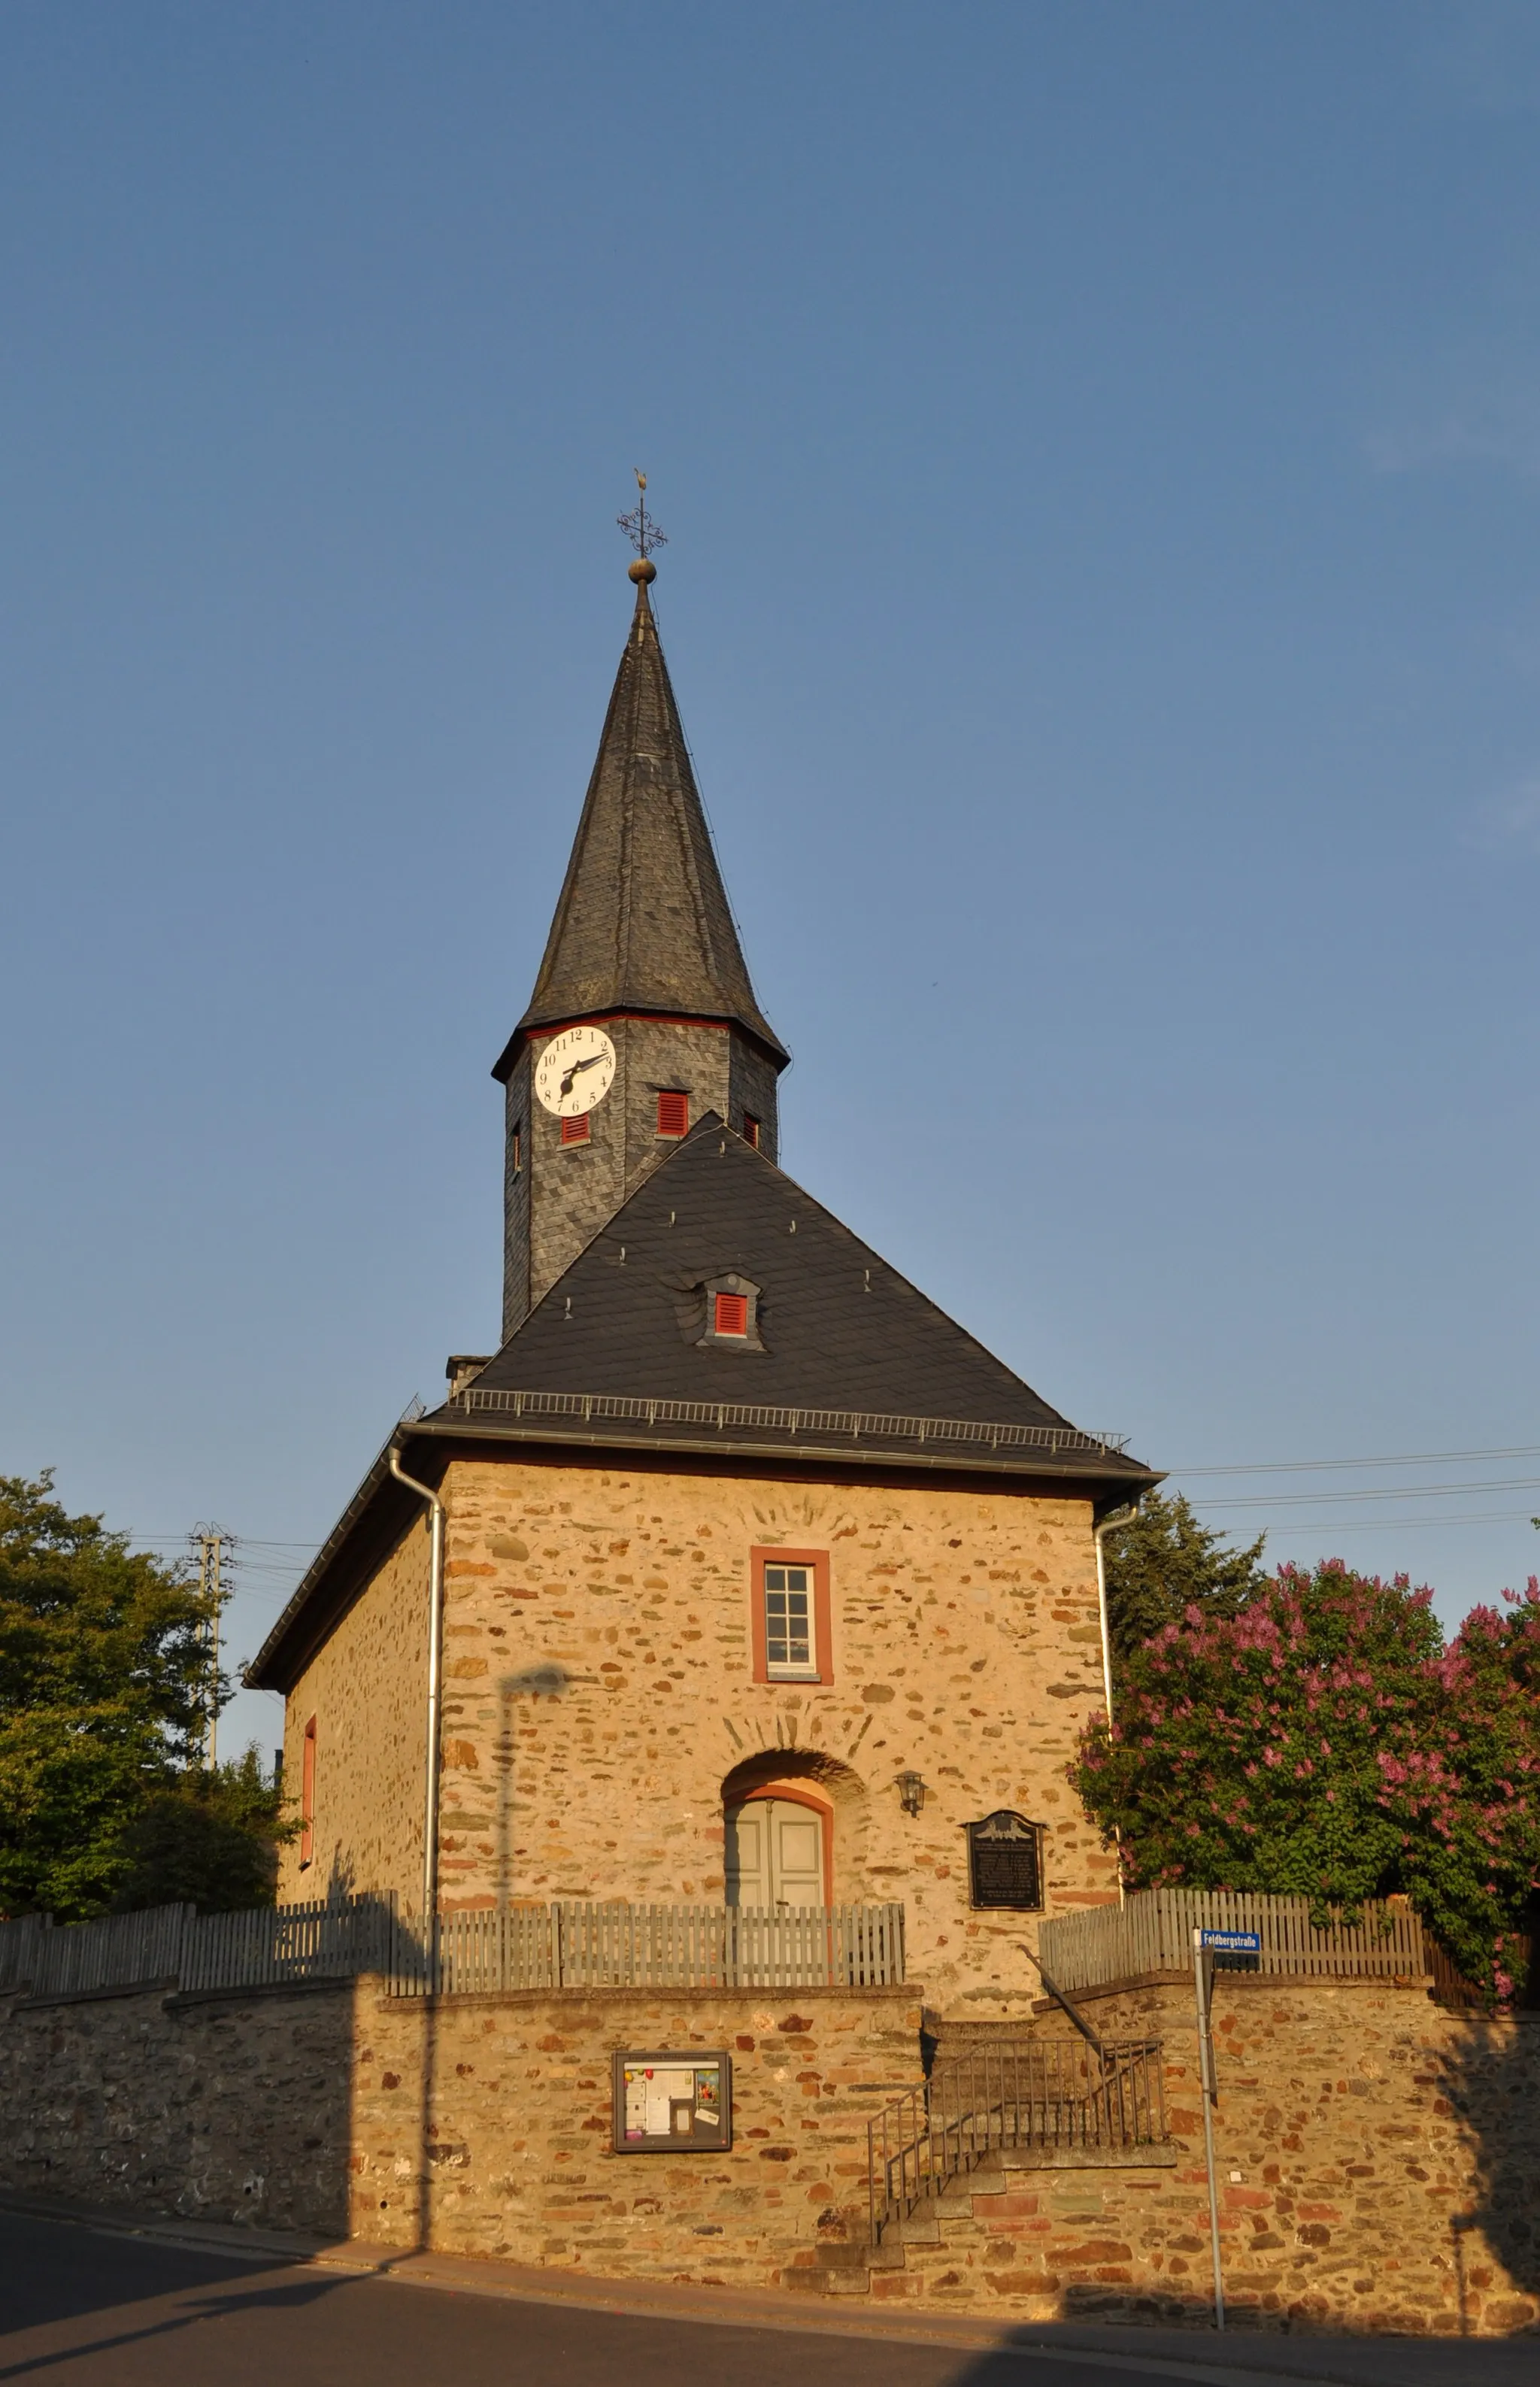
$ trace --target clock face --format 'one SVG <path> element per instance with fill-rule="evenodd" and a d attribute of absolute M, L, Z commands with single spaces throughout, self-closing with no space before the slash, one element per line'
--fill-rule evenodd
<path fill-rule="evenodd" d="M 616 1066 L 615 1049 L 609 1036 L 597 1026 L 584 1025 L 563 1030 L 546 1043 L 535 1066 L 534 1083 L 538 1100 L 548 1111 L 561 1118 L 577 1118 L 594 1109 L 610 1090 Z"/>

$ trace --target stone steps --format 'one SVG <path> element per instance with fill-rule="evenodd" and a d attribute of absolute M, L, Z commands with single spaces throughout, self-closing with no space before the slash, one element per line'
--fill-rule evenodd
<path fill-rule="evenodd" d="M 947 2247 L 963 2253 L 981 2245 L 998 2221 L 977 2213 L 976 2199 L 993 2200 L 1078 2175 L 1171 2169 L 1178 2162 L 1178 2148 L 1169 2144 L 1128 2151 L 1076 2150 L 1065 2156 L 1036 2151 L 996 2151 L 970 2173 L 954 2179 L 939 2196 L 927 2196 L 911 2215 L 889 2225 L 877 2246 L 864 2235 L 817 2247 L 814 2262 L 783 2274 L 784 2284 L 803 2293 L 848 2296 L 870 2295 L 874 2275 L 905 2270 L 912 2251 L 923 2271 L 928 2252 L 935 2250 L 944 2261 Z"/>

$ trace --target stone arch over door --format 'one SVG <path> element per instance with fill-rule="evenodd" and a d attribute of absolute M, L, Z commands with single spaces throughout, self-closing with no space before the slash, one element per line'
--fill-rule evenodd
<path fill-rule="evenodd" d="M 865 1790 L 851 1769 L 817 1752 L 778 1749 L 762 1752 L 733 1769 L 723 1783 L 725 1894 L 728 1905 L 829 1904 L 862 1895 L 853 1884 L 860 1876 L 865 1848 Z M 811 1867 L 815 1846 L 817 1877 L 814 1888 Z"/>

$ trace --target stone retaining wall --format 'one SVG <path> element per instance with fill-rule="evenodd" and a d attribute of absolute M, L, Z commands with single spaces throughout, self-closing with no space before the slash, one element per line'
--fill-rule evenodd
<path fill-rule="evenodd" d="M 262 2224 L 621 2274 L 771 2285 L 824 2242 L 866 2232 L 866 2119 L 921 2076 L 918 2002 L 909 1990 L 529 1992 L 426 2001 L 391 1998 L 378 1978 L 307 1989 L 183 1997 L 158 1988 L 46 2004 L 11 1999 L 0 2005 L 0 2184 L 32 2193 L 159 2213 Z M 615 2153 L 611 2143 L 611 2052 L 726 2048 L 734 2067 L 735 2142 L 726 2153 Z"/>
<path fill-rule="evenodd" d="M 346 1980 L 311 1989 L 187 1997 L 168 1993 L 169 1986 L 34 2004 L 13 1997 L 0 2002 L 0 2183 L 29 2193 L 160 2214 L 196 2216 L 341 2235 L 347 2231 L 352 2105 L 354 1983 Z"/>
<path fill-rule="evenodd" d="M 1488 2021 L 1434 2008 L 1424 1989 L 1370 1981 L 1275 1982 L 1259 1976 L 1217 1975 L 1214 2010 L 1219 2099 L 1215 2123 L 1225 2290 L 1237 2319 L 1256 2325 L 1445 2333 L 1500 2333 L 1540 2322 L 1540 2016 Z M 1209 2311 L 1211 2261 L 1193 1989 L 1172 1981 L 1119 1993 L 1078 1993 L 1075 2003 L 1105 2039 L 1160 2038 L 1165 2044 L 1168 2117 L 1180 2162 L 1168 2173 L 1014 2174 L 1009 2194 L 978 2197 L 969 2225 L 944 2224 L 942 2246 L 911 2251 L 903 2275 L 877 2292 L 1043 2316 L 1200 2319 Z M 1068 2020 L 1056 2011 L 1035 2017 L 1039 2030 L 1068 2032 Z"/>
<path fill-rule="evenodd" d="M 588 2270 L 757 2286 L 773 2285 L 822 2242 L 866 2233 L 866 2119 L 920 2077 L 917 2001 L 908 1989 L 711 1992 L 652 1990 L 503 1994 L 419 2002 L 389 1999 L 372 1984 L 360 1991 L 351 2194 L 354 2234 L 384 2241 Z M 734 2142 L 726 2153 L 616 2153 L 612 2147 L 612 2052 L 723 2049 L 733 2056 Z"/>
<path fill-rule="evenodd" d="M 369 1979 L 317 1988 L 183 1997 L 160 1988 L 47 2003 L 0 2001 L 0 2184 L 25 2191 L 149 2212 L 237 2219 L 576 2269 L 760 2287 L 804 2280 L 837 2249 L 865 2242 L 866 2120 L 921 2075 L 919 1991 L 545 1992 L 400 2001 Z M 1540 2323 L 1540 2020 L 1487 2021 L 1434 2009 L 1424 1990 L 1379 1983 L 1283 1984 L 1220 1976 L 1215 2001 L 1221 2097 L 1217 2124 L 1226 2289 L 1240 2324 L 1494 2335 Z M 1013 2170 L 948 2199 L 932 2243 L 909 2242 L 901 2267 L 871 2270 L 872 2298 L 1008 2316 L 1207 2320 L 1211 2271 L 1191 1993 L 1174 1982 L 1080 2001 L 1105 2036 L 1162 2038 L 1174 2166 Z M 611 2146 L 611 2052 L 727 2048 L 735 2064 L 735 2144 L 726 2153 L 616 2154 Z M 1069 2026 L 1056 2012 L 1024 2026 L 1052 2035 Z"/>

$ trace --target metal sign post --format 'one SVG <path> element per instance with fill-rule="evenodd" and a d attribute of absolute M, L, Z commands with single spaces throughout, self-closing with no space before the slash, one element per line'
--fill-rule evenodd
<path fill-rule="evenodd" d="M 1218 2093 L 1211 2019 L 1212 1987 L 1216 1951 L 1254 1956 L 1260 1951 L 1260 1934 L 1248 1932 L 1193 1928 L 1193 1966 L 1210 2221 L 1216 2330 L 1223 2331 L 1226 2328 L 1212 2115 Z"/>

